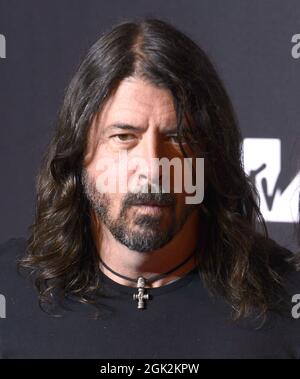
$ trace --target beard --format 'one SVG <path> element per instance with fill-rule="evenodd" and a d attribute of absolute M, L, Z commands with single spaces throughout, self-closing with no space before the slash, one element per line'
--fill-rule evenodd
<path fill-rule="evenodd" d="M 91 208 L 117 241 L 126 246 L 128 249 L 140 252 L 150 252 L 161 248 L 170 242 L 181 229 L 190 215 L 195 209 L 196 205 L 186 205 L 178 221 L 176 217 L 176 199 L 174 194 L 161 192 L 163 191 L 153 193 L 149 192 L 127 193 L 123 198 L 118 216 L 113 217 L 111 211 L 115 201 L 109 193 L 102 193 L 97 190 L 94 180 L 90 178 L 86 169 L 83 169 L 81 178 L 84 195 L 88 201 Z M 130 208 L 134 205 L 151 202 L 152 201 L 157 202 L 162 205 L 168 206 L 167 210 L 162 212 L 167 214 L 159 215 L 143 214 L 138 212 L 130 216 L 129 213 Z"/>

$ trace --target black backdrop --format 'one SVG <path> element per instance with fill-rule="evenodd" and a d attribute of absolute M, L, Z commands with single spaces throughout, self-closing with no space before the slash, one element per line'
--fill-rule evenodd
<path fill-rule="evenodd" d="M 0 170 L 1 174 L 0 203 L 1 215 L 0 242 L 14 236 L 26 236 L 34 213 L 34 178 L 43 152 L 53 130 L 54 124 L 65 89 L 79 62 L 91 44 L 104 32 L 117 22 L 130 18 L 146 16 L 158 17 L 172 23 L 190 36 L 206 50 L 215 64 L 233 101 L 245 140 L 245 171 L 263 169 L 256 177 L 270 234 L 277 241 L 295 251 L 297 247 L 296 243 L 295 224 L 297 216 L 297 194 L 300 184 L 299 146 L 300 80 L 300 0 L 168 0 L 160 1 L 132 0 L 128 1 L 116 0 L 48 0 L 0 0 L 0 136 Z"/>

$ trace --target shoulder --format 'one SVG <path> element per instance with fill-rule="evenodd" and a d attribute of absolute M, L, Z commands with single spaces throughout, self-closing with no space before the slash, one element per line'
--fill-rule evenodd
<path fill-rule="evenodd" d="M 251 254 L 253 258 L 256 265 L 265 266 L 269 269 L 271 269 L 275 272 L 281 276 L 287 276 L 296 269 L 296 263 L 297 255 L 295 254 L 287 248 L 281 245 L 271 238 L 266 238 L 258 234 L 254 239 L 252 250 Z"/>
<path fill-rule="evenodd" d="M 294 268 L 295 269 L 291 269 L 288 273 L 286 273 L 284 277 L 284 281 L 288 294 L 292 297 L 298 294 L 299 298 L 300 296 L 300 272 L 298 269 Z"/>
<path fill-rule="evenodd" d="M 293 296 L 299 294 L 300 298 L 300 258 L 299 254 L 293 252 L 287 248 L 279 244 L 270 238 L 259 237 L 255 240 L 253 254 L 253 263 L 261 281 L 261 285 L 269 290 L 265 292 L 268 296 L 268 300 L 273 299 L 271 302 L 272 306 L 276 305 L 275 303 L 284 305 L 284 309 L 288 310 L 289 314 L 292 306 L 292 300 Z"/>
<path fill-rule="evenodd" d="M 287 291 L 289 295 L 295 293 L 296 290 L 300 294 L 300 253 L 295 253 L 285 247 L 280 245 L 272 239 L 268 239 L 266 243 L 265 248 L 267 250 L 270 266 L 281 278 L 283 284 Z"/>

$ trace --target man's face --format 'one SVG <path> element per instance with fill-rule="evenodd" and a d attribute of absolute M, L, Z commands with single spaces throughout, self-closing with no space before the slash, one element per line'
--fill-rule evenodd
<path fill-rule="evenodd" d="M 171 95 L 167 90 L 158 88 L 141 79 L 133 78 L 127 78 L 121 82 L 113 96 L 108 99 L 98 116 L 95 117 L 90 129 L 88 143 L 82 175 L 82 180 L 84 191 L 96 215 L 118 241 L 132 250 L 143 252 L 155 251 L 170 242 L 179 231 L 185 223 L 188 217 L 195 209 L 197 205 L 186 205 L 185 200 L 184 185 L 181 193 L 174 193 L 174 171 L 170 170 L 170 190 L 166 193 L 162 188 L 162 170 L 153 164 L 153 158 L 166 158 L 170 160 L 177 158 L 183 162 L 183 156 L 176 138 L 176 115 Z M 116 191 L 103 191 L 99 182 L 99 177 L 104 174 L 109 180 L 116 178 Z M 126 191 L 120 190 L 120 172 L 125 178 L 128 186 Z M 124 159 L 120 159 L 121 154 L 126 154 L 128 166 L 124 167 Z M 108 161 L 112 163 L 105 166 L 100 163 Z M 186 145 L 184 150 L 189 151 Z"/>

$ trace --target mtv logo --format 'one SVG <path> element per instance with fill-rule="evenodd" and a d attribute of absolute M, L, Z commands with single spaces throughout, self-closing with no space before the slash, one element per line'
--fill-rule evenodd
<path fill-rule="evenodd" d="M 255 138 L 246 138 L 243 143 L 244 159 L 244 170 L 252 179 L 260 195 L 260 209 L 266 221 L 271 222 L 294 223 L 299 222 L 299 207 L 298 203 L 299 199 L 300 183 L 300 170 L 283 192 L 278 186 L 278 178 L 281 171 L 281 139 Z"/>
<path fill-rule="evenodd" d="M 4 295 L 0 294 L 0 318 L 6 318 L 6 300 Z"/>
<path fill-rule="evenodd" d="M 0 58 L 6 58 L 6 40 L 4 35 L 0 34 Z"/>

